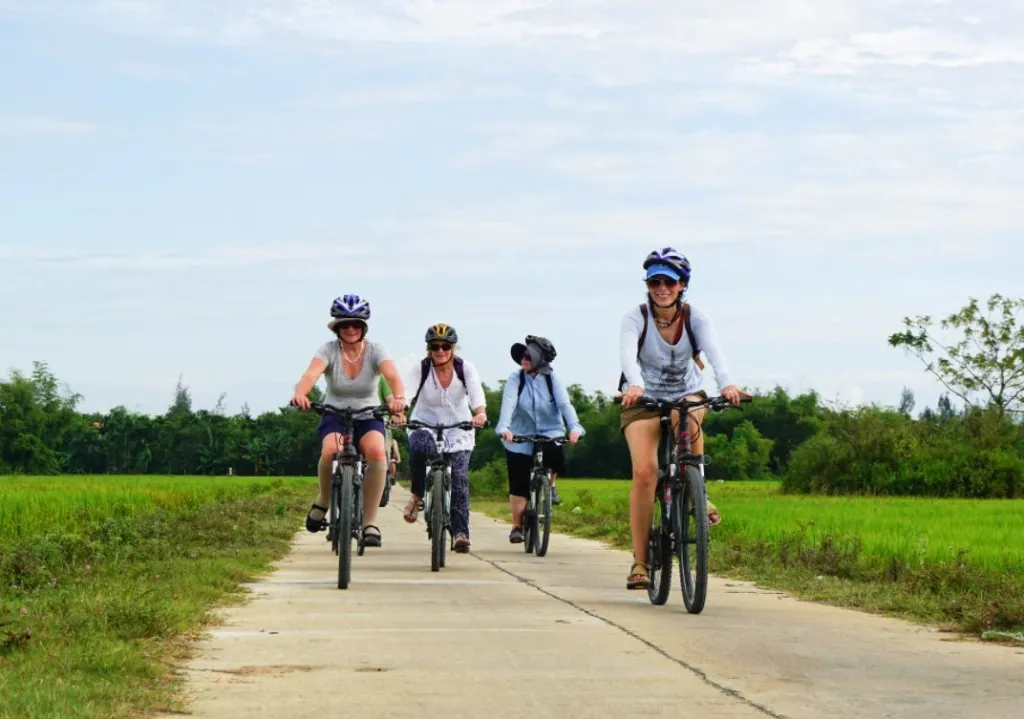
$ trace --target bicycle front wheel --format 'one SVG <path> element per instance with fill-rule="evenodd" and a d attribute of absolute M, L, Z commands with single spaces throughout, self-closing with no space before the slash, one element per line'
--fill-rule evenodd
<path fill-rule="evenodd" d="M 351 577 L 353 526 L 353 520 L 355 513 L 355 504 L 353 480 L 353 467 L 346 466 L 341 469 L 342 477 L 338 510 L 339 514 L 337 537 L 339 562 L 338 575 L 338 589 L 348 589 Z"/>
<path fill-rule="evenodd" d="M 534 529 L 534 536 L 535 554 L 539 557 L 545 556 L 548 550 L 551 524 L 552 499 L 551 494 L 551 478 L 550 473 L 545 473 L 540 478 L 537 491 L 533 525 Z"/>
<path fill-rule="evenodd" d="M 329 508 L 328 539 L 330 541 L 332 551 L 336 556 L 339 551 L 339 542 L 338 538 L 339 526 L 339 513 L 338 509 L 341 497 L 340 478 L 340 470 L 336 469 L 332 477 L 331 499 Z"/>
<path fill-rule="evenodd" d="M 676 552 L 679 558 L 684 605 L 689 613 L 697 614 L 703 610 L 707 594 L 708 571 L 709 524 L 707 514 L 707 504 L 704 481 L 698 468 L 685 464 L 680 491 L 673 495 L 673 525 L 676 542 Z"/>
<path fill-rule="evenodd" d="M 659 483 L 656 489 L 654 512 L 648 542 L 648 561 L 650 565 L 650 583 L 648 587 L 648 593 L 651 604 L 659 606 L 665 604 L 670 593 L 673 566 L 673 557 L 670 533 L 666 529 L 666 511 L 671 506 L 662 495 L 666 485 Z"/>
<path fill-rule="evenodd" d="M 437 572 L 444 565 L 445 545 L 444 510 L 444 496 L 443 473 L 435 470 L 433 477 L 432 495 L 429 520 L 432 545 L 431 558 L 431 571 Z"/>

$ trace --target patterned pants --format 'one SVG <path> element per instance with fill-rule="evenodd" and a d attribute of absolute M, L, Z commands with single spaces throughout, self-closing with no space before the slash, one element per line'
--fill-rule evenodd
<path fill-rule="evenodd" d="M 445 453 L 445 457 L 450 461 L 452 472 L 451 517 L 452 529 L 454 533 L 469 536 L 469 497 L 468 472 L 471 450 Z M 425 493 L 427 462 L 428 457 L 434 450 L 434 437 L 429 431 L 420 429 L 409 434 L 410 457 L 409 461 L 411 477 L 412 493 L 422 498 Z"/>

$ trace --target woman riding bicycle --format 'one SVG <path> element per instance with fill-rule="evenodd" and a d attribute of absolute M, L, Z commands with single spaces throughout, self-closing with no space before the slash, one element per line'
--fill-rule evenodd
<path fill-rule="evenodd" d="M 335 407 L 360 409 L 379 405 L 379 381 L 382 374 L 394 391 L 387 403 L 389 410 L 400 417 L 405 408 L 404 386 L 393 361 L 382 345 L 365 340 L 371 313 L 369 303 L 358 296 L 349 294 L 335 299 L 331 305 L 328 327 L 338 338 L 321 345 L 297 385 L 291 403 L 303 409 L 311 407 L 307 395 L 322 374 L 326 378 L 327 392 L 325 403 Z M 376 520 L 387 470 L 383 421 L 373 418 L 354 420 L 353 437 L 366 463 L 362 497 L 363 507 L 363 539 L 366 547 L 381 547 L 380 529 L 372 523 Z M 307 516 L 306 529 L 314 533 L 325 529 L 332 481 L 331 464 L 345 430 L 344 420 L 326 413 L 320 421 L 317 429 L 321 444 L 321 455 L 318 465 L 319 493 Z"/>
<path fill-rule="evenodd" d="M 458 335 L 451 325 L 435 324 L 426 331 L 427 355 L 407 376 L 409 385 L 419 388 L 413 400 L 410 419 L 433 424 L 454 424 L 471 420 L 475 426 L 482 427 L 486 422 L 486 397 L 476 369 L 470 362 L 456 355 Z M 452 475 L 451 498 L 451 520 L 455 552 L 466 553 L 470 549 L 468 472 L 470 458 L 476 439 L 474 430 L 452 428 L 445 430 L 446 456 L 450 463 Z M 411 497 L 404 510 L 404 518 L 409 524 L 416 521 L 424 494 L 428 459 L 435 449 L 435 434 L 430 430 L 419 428 L 409 433 Z"/>
<path fill-rule="evenodd" d="M 635 307 L 623 317 L 620 334 L 620 360 L 623 378 L 619 388 L 622 392 L 621 429 L 629 448 L 633 474 L 630 502 L 630 519 L 635 561 L 626 583 L 629 589 L 646 588 L 650 581 L 648 562 L 648 536 L 652 518 L 658 469 L 657 451 L 660 439 L 659 410 L 633 406 L 642 395 L 668 401 L 707 398 L 701 389 L 703 374 L 698 349 L 705 353 L 713 366 L 722 395 L 735 405 L 740 403 L 740 390 L 732 383 L 710 319 L 682 300 L 691 276 L 690 262 L 674 248 L 667 247 L 650 253 L 643 264 L 648 292 L 645 305 L 653 325 L 639 341 L 647 323 L 642 307 Z M 707 409 L 690 410 L 688 421 L 693 454 L 703 454 L 703 438 L 699 428 Z M 722 520 L 717 508 L 708 500 L 709 523 L 713 526 Z M 680 418 L 677 410 L 673 415 L 673 427 L 677 426 Z M 686 326 L 686 314 L 690 317 L 690 327 Z"/>
<path fill-rule="evenodd" d="M 555 347 L 546 338 L 528 335 L 523 343 L 513 343 L 511 350 L 513 361 L 520 365 L 520 370 L 513 372 L 505 383 L 499 420 L 495 431 L 503 438 L 509 482 L 509 500 L 514 524 L 509 536 L 510 543 L 523 543 L 522 519 L 527 503 L 532 466 L 533 443 L 511 443 L 514 435 L 539 435 L 554 437 L 563 435 L 568 426 L 570 443 L 575 444 L 585 433 L 565 387 L 555 374 L 550 364 L 556 357 Z M 563 446 L 550 444 L 544 447 L 544 466 L 551 470 L 553 478 L 564 472 L 565 462 Z"/>

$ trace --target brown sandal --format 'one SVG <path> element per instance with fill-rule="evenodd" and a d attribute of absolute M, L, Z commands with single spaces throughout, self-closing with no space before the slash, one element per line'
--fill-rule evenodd
<path fill-rule="evenodd" d="M 634 562 L 631 568 L 631 572 L 627 579 L 627 590 L 635 590 L 646 589 L 650 586 L 649 565 L 643 562 Z M 638 566 L 643 567 L 644 572 L 639 572 L 633 571 Z"/>
<path fill-rule="evenodd" d="M 717 525 L 721 522 L 721 514 L 715 505 L 709 500 L 707 500 L 708 517 L 709 521 L 709 527 L 713 527 Z"/>
<path fill-rule="evenodd" d="M 404 509 L 403 519 L 408 523 L 415 523 L 417 520 L 419 511 L 421 507 L 421 501 L 414 496 L 412 496 Z"/>

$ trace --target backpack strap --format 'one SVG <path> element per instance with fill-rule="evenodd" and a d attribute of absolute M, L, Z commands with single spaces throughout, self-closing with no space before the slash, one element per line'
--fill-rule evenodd
<path fill-rule="evenodd" d="M 455 373 L 463 384 L 465 386 L 468 388 L 465 377 L 464 370 L 464 366 L 463 361 L 461 357 L 456 356 L 454 359 L 454 367 Z"/>
<path fill-rule="evenodd" d="M 693 360 L 702 371 L 705 365 L 700 357 L 700 350 L 697 344 L 695 336 L 692 329 L 691 320 L 691 313 L 689 303 L 682 304 L 683 323 L 682 324 L 686 331 L 693 353 Z M 677 341 L 681 335 L 680 333 L 677 337 Z"/>

